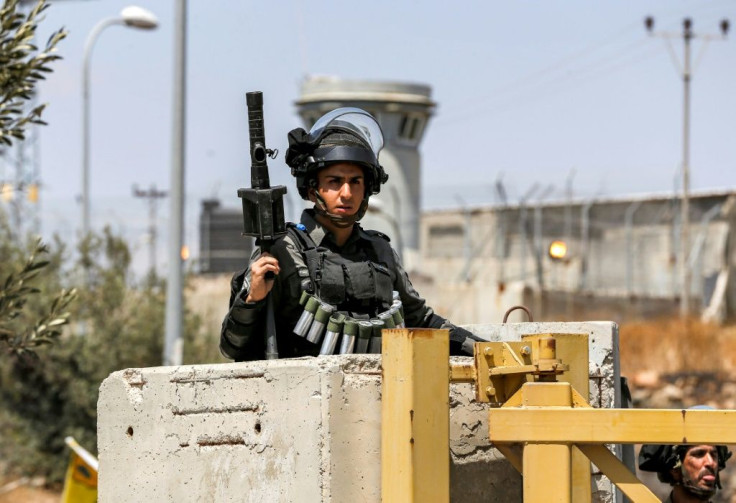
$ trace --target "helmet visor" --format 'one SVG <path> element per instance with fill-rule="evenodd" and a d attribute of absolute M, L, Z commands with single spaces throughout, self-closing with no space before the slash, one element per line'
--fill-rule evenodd
<path fill-rule="evenodd" d="M 336 109 L 324 115 L 314 124 L 309 133 L 310 142 L 316 142 L 322 137 L 329 132 L 336 131 L 342 131 L 353 135 L 365 143 L 367 147 L 371 149 L 376 157 L 377 157 L 384 144 L 382 131 L 377 121 L 368 113 L 362 109 L 347 107 Z"/>

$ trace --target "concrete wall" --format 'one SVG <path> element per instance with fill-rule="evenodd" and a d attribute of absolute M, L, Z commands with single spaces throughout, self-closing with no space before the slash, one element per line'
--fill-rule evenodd
<path fill-rule="evenodd" d="M 480 295 L 487 304 L 503 303 L 508 285 L 520 283 L 542 293 L 566 292 L 613 300 L 611 313 L 615 312 L 621 302 L 635 299 L 640 305 L 652 301 L 646 310 L 678 300 L 681 293 L 679 269 L 680 239 L 679 209 L 671 197 L 641 197 L 565 203 L 541 202 L 523 206 L 515 205 L 425 212 L 422 216 L 420 256 L 413 271 L 423 286 L 418 290 L 435 305 L 450 304 L 451 309 L 439 311 L 454 320 L 488 321 L 488 310 L 481 310 L 479 319 L 477 309 L 468 310 L 470 304 L 453 302 L 458 297 L 469 298 Z M 736 260 L 736 249 L 733 245 L 736 216 L 736 195 L 732 191 L 694 195 L 691 202 L 691 219 L 689 263 L 692 273 L 690 293 L 693 308 L 697 314 L 712 306 L 719 308 L 719 318 L 736 317 L 736 276 L 730 273 Z M 547 253 L 550 242 L 562 239 L 568 246 L 568 254 L 564 260 L 552 260 Z M 565 311 L 536 311 L 537 317 L 557 320 Z"/>
<path fill-rule="evenodd" d="M 102 384 L 98 403 L 99 501 L 179 501 L 222 502 L 230 501 L 309 502 L 380 501 L 381 368 L 379 355 L 350 355 L 230 364 L 129 369 L 113 373 Z M 471 402 L 473 391 L 470 384 L 451 385 L 451 496 L 453 501 L 521 502 L 521 478 L 488 441 L 488 406 Z M 491 340 L 517 340 L 525 333 L 584 333 L 590 335 L 590 399 L 594 406 L 613 407 L 619 395 L 617 326 L 611 323 L 527 323 L 468 327 Z M 611 485 L 598 475 L 594 479 L 594 501 L 612 501 Z"/>

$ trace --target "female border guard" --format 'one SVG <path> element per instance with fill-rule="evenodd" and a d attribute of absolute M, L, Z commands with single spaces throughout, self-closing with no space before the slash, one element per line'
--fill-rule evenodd
<path fill-rule="evenodd" d="M 270 293 L 273 302 L 279 357 L 358 352 L 380 352 L 380 327 L 400 326 L 450 329 L 450 354 L 472 354 L 472 343 L 478 339 L 469 332 L 436 315 L 414 289 L 387 237 L 379 232 L 362 229 L 358 223 L 367 210 L 369 197 L 378 192 L 389 177 L 377 160 L 383 145 L 383 135 L 377 122 L 369 113 L 357 108 L 340 108 L 328 113 L 318 120 L 309 132 L 301 128 L 290 131 L 286 159 L 301 197 L 312 202 L 315 207 L 304 211 L 299 224 L 288 224 L 288 233 L 276 241 L 269 253 L 254 252 L 248 268 L 234 275 L 231 285 L 230 308 L 222 325 L 220 349 L 226 357 L 239 361 L 263 359 L 265 350 L 266 298 Z"/>

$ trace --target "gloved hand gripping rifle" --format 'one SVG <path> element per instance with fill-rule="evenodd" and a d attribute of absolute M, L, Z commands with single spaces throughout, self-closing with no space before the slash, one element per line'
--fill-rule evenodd
<path fill-rule="evenodd" d="M 266 148 L 263 115 L 263 95 L 260 91 L 245 93 L 248 111 L 251 165 L 251 188 L 238 188 L 238 197 L 242 199 L 243 217 L 243 236 L 256 237 L 256 244 L 260 246 L 262 252 L 269 252 L 275 240 L 280 236 L 286 234 L 283 203 L 283 197 L 287 190 L 285 186 L 270 187 L 267 161 L 267 157 L 275 158 L 278 152 Z M 265 352 L 266 359 L 278 359 L 278 351 L 272 298 L 269 293 L 267 300 L 267 308 Z M 274 275 L 269 272 L 265 277 L 270 280 Z"/>

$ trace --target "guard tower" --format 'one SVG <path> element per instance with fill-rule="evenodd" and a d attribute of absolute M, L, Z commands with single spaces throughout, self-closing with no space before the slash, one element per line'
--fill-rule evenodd
<path fill-rule="evenodd" d="M 302 84 L 301 97 L 295 102 L 307 129 L 323 114 L 338 107 L 359 107 L 369 112 L 377 119 L 383 130 L 385 145 L 380 155 L 380 162 L 389 175 L 389 180 L 378 195 L 371 198 L 371 208 L 363 221 L 365 227 L 382 231 L 390 236 L 395 249 L 401 254 L 406 266 L 410 268 L 419 247 L 420 173 L 420 154 L 418 148 L 436 104 L 431 98 L 431 89 L 429 85 L 365 80 L 345 80 L 335 77 L 308 77 Z"/>

